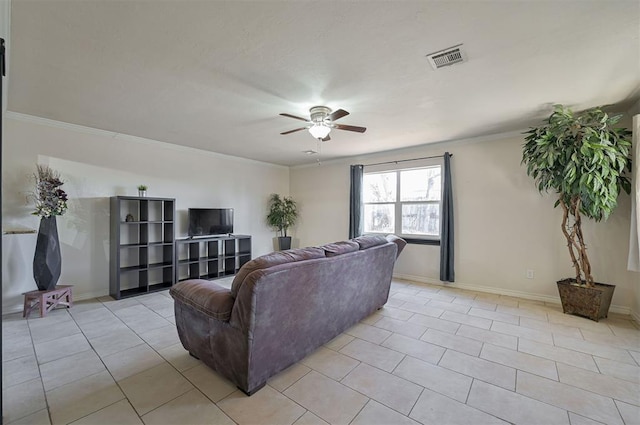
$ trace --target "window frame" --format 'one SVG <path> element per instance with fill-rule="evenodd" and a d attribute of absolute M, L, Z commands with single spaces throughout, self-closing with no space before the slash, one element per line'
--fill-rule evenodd
<path fill-rule="evenodd" d="M 371 174 L 378 174 L 396 172 L 396 200 L 393 202 L 364 202 L 364 195 L 365 188 L 363 184 L 363 207 L 362 212 L 363 216 L 366 205 L 394 205 L 394 210 L 395 218 L 393 226 L 395 231 L 392 233 L 404 239 L 409 243 L 427 245 L 440 245 L 441 233 L 441 225 L 438 229 L 438 235 L 427 235 L 405 234 L 401 233 L 402 227 L 402 205 L 418 204 L 422 205 L 439 204 L 440 221 L 442 219 L 443 203 L 444 176 L 442 175 L 444 167 L 444 162 L 441 157 L 437 159 L 424 160 L 419 164 L 409 165 L 405 167 L 398 166 L 398 164 L 390 164 L 385 167 L 371 167 L 374 169 L 364 171 L 364 175 Z M 401 172 L 406 171 L 431 168 L 439 167 L 441 175 L 440 188 L 440 200 L 436 201 L 401 201 L 401 187 L 402 183 Z M 369 235 L 385 235 L 390 232 L 369 232 L 365 231 L 364 234 Z"/>

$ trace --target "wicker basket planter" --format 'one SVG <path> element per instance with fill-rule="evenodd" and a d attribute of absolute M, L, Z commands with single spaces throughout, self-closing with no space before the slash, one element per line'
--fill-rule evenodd
<path fill-rule="evenodd" d="M 594 288 L 577 285 L 574 279 L 568 278 L 557 282 L 559 292 L 564 313 L 576 315 L 588 318 L 597 322 L 599 319 L 607 317 L 613 294 L 615 289 L 615 285 L 596 283 Z"/>

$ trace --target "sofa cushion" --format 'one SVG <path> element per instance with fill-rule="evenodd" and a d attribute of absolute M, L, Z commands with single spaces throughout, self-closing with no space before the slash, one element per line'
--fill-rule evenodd
<path fill-rule="evenodd" d="M 391 234 L 386 236 L 387 241 L 392 242 L 390 243 L 395 243 L 397 247 L 397 252 L 396 257 L 397 259 L 405 247 L 407 243 L 405 240 L 393 234 Z"/>
<path fill-rule="evenodd" d="M 254 271 L 286 263 L 321 258 L 325 258 L 325 251 L 317 247 L 307 247 L 309 248 L 294 249 L 270 253 L 256 258 L 243 265 L 234 278 L 231 289 L 231 295 L 235 298 L 246 276 Z"/>
<path fill-rule="evenodd" d="M 318 247 L 324 250 L 326 257 L 331 257 L 351 252 L 357 251 L 360 249 L 358 243 L 351 241 L 341 241 L 339 242 L 331 243 Z"/>
<path fill-rule="evenodd" d="M 213 318 L 223 321 L 229 321 L 231 315 L 231 311 L 234 303 L 234 299 L 231 295 L 229 289 L 223 287 L 214 282 L 198 279 L 193 279 L 178 283 L 170 289 L 170 293 L 173 298 Z"/>
<path fill-rule="evenodd" d="M 365 236 L 360 236 L 351 240 L 359 244 L 360 250 L 368 249 L 375 246 L 382 245 L 388 243 L 388 241 L 386 237 L 379 235 L 369 235 Z"/>

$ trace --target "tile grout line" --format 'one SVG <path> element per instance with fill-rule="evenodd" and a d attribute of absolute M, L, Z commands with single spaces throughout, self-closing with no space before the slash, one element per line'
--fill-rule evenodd
<path fill-rule="evenodd" d="M 552 407 L 559 409 L 565 412 L 566 415 L 569 416 L 569 410 L 563 408 L 558 406 L 553 405 L 544 401 L 540 400 L 537 399 L 524 394 L 518 393 L 518 392 L 514 390 L 513 393 L 525 398 L 533 401 L 539 403 Z M 508 421 L 506 418 L 504 418 L 497 416 L 485 411 L 478 408 L 475 409 L 482 411 L 495 417 L 501 420 Z M 497 386 L 493 384 L 488 384 L 494 386 L 498 387 Z M 517 379 L 517 374 L 516 376 L 516 381 Z M 501 388 L 503 387 L 499 387 L 497 388 Z M 474 406 L 470 406 L 468 407 L 472 407 Z M 570 420 L 568 423 L 570 424 Z"/>
<path fill-rule="evenodd" d="M 422 396 L 426 389 L 426 387 L 422 387 L 422 389 L 416 400 L 413 404 L 408 414 L 404 415 L 405 416 L 409 418 L 411 418 L 411 414 L 415 408 L 415 407 Z"/>
<path fill-rule="evenodd" d="M 90 340 L 84 332 L 84 331 L 80 325 L 72 315 L 72 318 L 89 344 L 92 350 L 96 355 L 102 364 L 104 368 L 113 380 L 119 391 L 123 394 L 124 398 L 131 406 L 133 410 L 140 420 L 140 421 L 144 423 L 141 416 L 135 408 L 129 399 L 126 393 L 118 382 L 115 378 L 112 373 L 104 362 L 103 358 L 98 354 Z M 118 316 L 101 301 L 95 298 L 101 304 L 103 308 L 105 308 L 116 318 L 139 337 L 137 333 L 128 327 L 128 325 Z M 99 410 L 90 413 L 84 416 L 85 417 L 95 413 L 103 409 L 97 409 Z M 125 349 L 111 354 L 117 354 L 118 352 L 125 351 Z M 123 399 L 116 401 L 116 403 L 122 401 Z M 147 341 L 142 340 L 144 345 Z M 73 420 L 76 421 L 82 418 L 80 418 Z"/>
<path fill-rule="evenodd" d="M 352 420 L 361 412 L 368 403 L 372 400 L 406 417 L 409 416 L 405 414 L 388 405 L 381 401 L 375 399 L 348 385 L 341 383 L 350 374 L 348 374 L 339 381 L 335 381 L 335 380 L 325 375 L 320 372 L 313 370 L 316 372 L 335 382 L 336 382 L 368 399 L 367 403 L 362 407 Z M 412 381 L 407 380 L 391 373 L 378 368 L 372 365 L 366 364 L 368 363 L 361 362 L 384 373 L 390 374 L 397 378 L 402 379 L 421 388 L 422 388 L 420 395 L 424 390 L 426 388 Z"/>
<path fill-rule="evenodd" d="M 468 403 L 471 392 L 472 389 L 475 382 L 476 382 L 476 378 L 472 377 L 472 380 L 468 390 L 465 398 L 464 405 L 469 405 L 466 403 Z"/>
<path fill-rule="evenodd" d="M 129 399 L 127 395 L 113 375 L 111 376 L 116 384 L 125 396 L 127 400 L 132 406 L 135 412 L 143 423 L 142 416 L 143 416 L 163 406 L 193 390 L 194 389 L 196 390 L 206 398 L 212 402 L 222 413 L 235 423 L 237 422 L 232 419 L 220 408 L 216 402 L 212 400 L 205 394 L 190 380 L 179 370 L 170 362 L 159 353 L 159 349 L 158 351 L 145 340 L 133 329 L 116 314 L 110 310 L 113 315 L 115 316 L 128 328 L 138 337 L 144 342 L 133 347 L 145 344 L 161 358 L 163 359 L 165 363 L 171 367 L 184 379 L 194 388 L 190 389 L 183 393 L 147 412 L 143 415 L 140 415 Z M 145 372 L 150 369 L 160 365 L 156 365 L 138 372 L 135 374 L 122 379 L 127 379 Z M 139 301 L 137 302 L 143 306 L 147 309 L 157 314 L 161 317 L 166 320 L 167 319 L 157 313 L 151 308 Z M 111 373 L 105 363 L 105 368 Z M 176 326 L 176 324 L 170 323 L 171 325 Z M 102 362 L 102 357 L 99 356 L 101 360 Z M 125 351 L 127 349 L 119 351 Z M 190 368 L 186 370 L 193 369 Z M 109 308 L 105 306 L 105 308 Z"/>
<path fill-rule="evenodd" d="M 71 422 L 68 424 L 72 424 L 75 422 L 92 415 L 103 410 L 123 401 L 126 401 L 132 408 L 137 416 L 141 419 L 141 418 L 137 413 L 131 404 L 131 403 L 126 397 L 124 398 L 116 401 L 108 405 L 93 412 L 88 413 L 88 414 L 76 419 L 75 419 Z"/>
<path fill-rule="evenodd" d="M 117 402 L 125 400 L 131 405 L 133 409 L 136 414 L 142 422 L 142 417 L 132 403 L 120 384 L 115 378 L 112 373 L 104 362 L 103 358 L 98 354 L 90 340 L 87 336 L 82 329 L 80 325 L 72 315 L 70 315 L 72 319 L 76 324 L 87 341 L 91 348 L 91 349 L 96 355 L 104 367 L 105 371 L 109 374 L 120 391 L 124 395 L 124 399 L 117 400 Z M 152 350 L 158 354 L 168 365 L 172 367 L 185 379 L 191 384 L 191 382 L 185 377 L 169 362 L 163 357 L 151 346 L 143 339 L 139 337 L 141 336 L 134 330 L 121 318 L 113 311 L 106 306 L 104 302 L 101 301 L 96 298 L 93 298 L 97 301 L 101 303 L 103 307 L 107 309 L 116 318 L 121 322 L 132 332 L 139 338 L 141 339 L 142 343 L 136 345 L 110 354 L 109 355 L 120 353 L 127 350 L 131 348 L 137 347 L 141 345 L 146 345 Z M 141 371 L 131 376 L 134 376 L 143 373 L 152 368 L 158 366 L 157 365 Z M 138 301 L 138 304 L 141 305 L 147 309 L 153 311 L 148 307 L 142 303 Z M 102 408 L 82 417 L 85 417 L 104 409 Z M 181 394 L 173 399 L 168 401 L 167 403 L 185 394 L 185 393 Z M 95 374 L 90 375 L 84 378 L 96 375 L 104 372 L 102 371 Z M 75 382 L 79 380 L 78 379 L 69 383 Z M 166 403 L 163 403 L 160 407 L 166 404 Z M 131 307 L 137 306 L 136 304 Z M 197 390 L 198 388 L 194 386 Z M 128 377 L 123 379 L 130 378 Z M 82 418 L 78 418 L 77 420 Z M 46 392 L 45 395 L 46 398 Z"/>
<path fill-rule="evenodd" d="M 33 353 L 35 358 L 38 369 L 39 378 L 45 402 L 45 407 L 46 407 L 49 420 L 50 423 L 53 423 L 51 414 L 51 410 L 49 406 L 49 402 L 44 387 L 44 383 L 40 366 L 35 348 L 35 344 L 32 337 L 31 326 L 27 318 L 26 317 L 27 323 L 27 327 L 29 331 L 29 337 L 31 340 Z M 17 419 L 18 420 L 37 412 L 32 412 L 25 416 L 21 418 Z"/>
<path fill-rule="evenodd" d="M 306 372 L 301 376 L 295 380 L 295 381 L 288 385 L 281 391 L 274 388 L 274 390 L 279 391 L 277 392 L 283 393 L 292 386 L 303 378 L 312 371 L 316 370 L 306 365 L 303 365 L 309 369 L 310 370 Z M 288 368 L 280 372 L 278 373 L 281 373 L 287 370 Z M 360 363 L 354 367 L 354 369 L 360 364 Z M 289 367 L 289 368 L 295 365 L 295 364 Z M 268 383 L 267 381 L 267 385 L 269 385 Z M 353 369 L 349 372 L 350 373 Z M 276 375 L 273 376 L 277 376 L 277 373 Z"/>
<path fill-rule="evenodd" d="M 517 370 L 517 372 L 521 372 L 526 373 L 537 376 L 542 379 L 546 379 L 555 383 L 556 383 L 572 387 L 579 390 L 613 401 L 617 411 L 621 418 L 622 418 L 617 405 L 616 400 L 625 403 L 627 402 L 622 401 L 610 396 L 606 396 L 592 391 L 587 389 L 581 388 L 571 384 L 564 382 L 559 381 L 555 381 L 551 379 L 533 374 L 529 372 Z M 520 395 L 540 402 L 546 404 L 568 411 L 580 416 L 584 416 L 585 415 L 574 410 L 568 409 L 558 406 L 552 404 L 545 401 L 536 399 L 528 396 L 525 394 L 518 392 L 516 386 L 516 393 Z M 598 422 L 601 422 L 590 417 L 585 416 L 586 417 L 591 420 Z M 621 423 L 625 423 L 623 419 Z"/>
<path fill-rule="evenodd" d="M 303 377 L 308 375 L 312 370 L 325 378 L 329 379 L 329 380 L 339 384 L 346 388 L 355 392 L 367 398 L 367 402 L 364 404 L 363 409 L 367 404 L 372 399 L 359 391 L 348 386 L 340 382 L 345 379 L 357 366 L 355 367 L 346 375 L 339 381 L 336 380 L 321 372 L 307 366 L 311 370 L 302 377 L 295 381 L 297 382 L 300 381 Z M 293 403 L 301 407 L 305 412 L 308 411 L 322 419 L 324 421 L 330 423 L 326 420 L 318 413 L 314 412 L 302 405 L 297 402 L 285 394 L 283 393 L 286 389 L 282 391 L 280 391 L 272 387 L 267 383 L 266 385 L 289 400 Z M 354 416 L 354 418 L 350 422 L 356 417 L 362 409 Z M 297 421 L 300 417 L 304 416 L 304 414 L 295 420 Z M 292 386 L 295 384 L 291 384 L 287 389 Z M 231 394 L 229 396 L 225 397 L 226 400 Z"/>

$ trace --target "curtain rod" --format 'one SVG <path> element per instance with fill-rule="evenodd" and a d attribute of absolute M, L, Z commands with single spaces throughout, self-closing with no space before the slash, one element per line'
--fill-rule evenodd
<path fill-rule="evenodd" d="M 423 157 L 417 158 L 400 160 L 383 162 L 363 165 L 364 166 L 372 166 L 388 164 L 395 164 L 403 162 L 415 161 L 420 160 L 437 158 L 444 157 L 444 153 L 443 155 L 439 155 Z M 450 154 L 451 158 L 454 154 Z"/>

